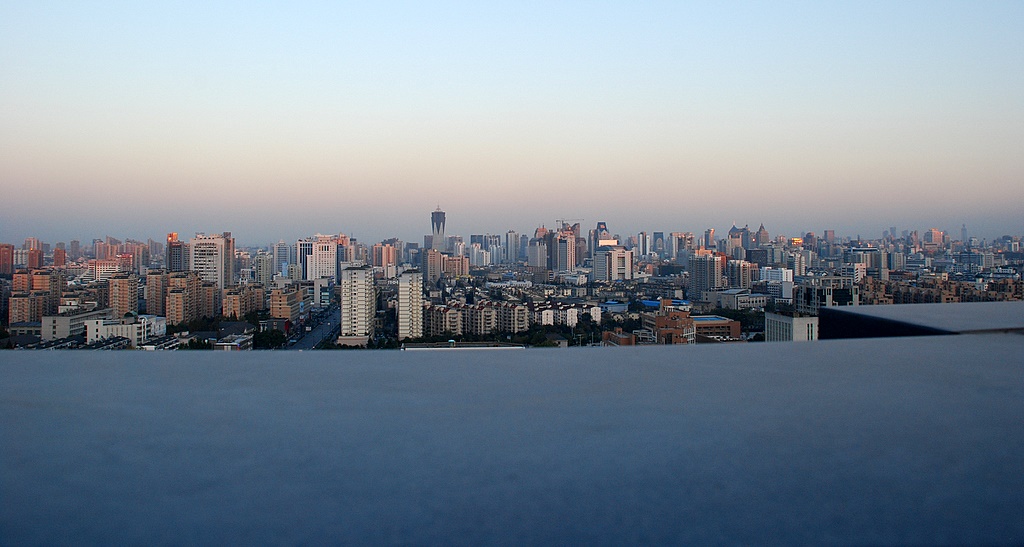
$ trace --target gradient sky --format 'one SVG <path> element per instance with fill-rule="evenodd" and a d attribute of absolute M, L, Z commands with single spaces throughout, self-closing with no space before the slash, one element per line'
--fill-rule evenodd
<path fill-rule="evenodd" d="M 962 222 L 978 237 L 1024 233 L 1024 2 L 757 2 L 753 3 L 573 2 L 55 2 L 0 1 L 0 241 L 20 243 L 28 235 L 49 241 L 231 230 L 243 245 L 340 231 L 367 241 L 396 236 L 413 242 L 429 231 L 429 212 L 439 204 L 447 211 L 450 234 L 525 232 L 563 217 L 607 221 L 612 232 L 726 230 L 733 221 L 792 235 L 808 230 L 878 237 L 884 228 L 958 230 Z"/>

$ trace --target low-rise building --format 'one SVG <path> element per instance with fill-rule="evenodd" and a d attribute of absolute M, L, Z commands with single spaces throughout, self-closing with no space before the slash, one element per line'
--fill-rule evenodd
<path fill-rule="evenodd" d="M 818 317 L 791 313 L 787 314 L 767 312 L 765 316 L 765 342 L 792 341 L 812 341 L 818 339 Z"/>
<path fill-rule="evenodd" d="M 149 340 L 166 334 L 167 319 L 163 317 L 148 315 L 135 316 L 130 314 L 127 316 L 111 320 L 93 319 L 85 322 L 86 338 L 87 343 L 92 344 L 103 340 L 115 338 L 127 338 L 131 347 L 139 347 Z"/>

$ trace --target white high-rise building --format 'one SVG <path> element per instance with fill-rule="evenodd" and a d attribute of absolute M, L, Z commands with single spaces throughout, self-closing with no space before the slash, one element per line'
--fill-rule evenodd
<path fill-rule="evenodd" d="M 423 337 L 423 301 L 422 276 L 416 269 L 404 271 L 399 278 L 396 308 L 398 328 L 398 340 Z"/>
<path fill-rule="evenodd" d="M 224 289 L 233 285 L 235 276 L 234 265 L 235 244 L 230 232 L 226 232 L 222 234 L 212 235 L 198 234 L 190 240 L 189 245 L 190 269 L 199 273 L 201 280 L 214 283 L 220 289 Z"/>
<path fill-rule="evenodd" d="M 341 325 L 340 330 L 340 336 L 372 336 L 374 331 L 374 321 L 376 298 L 372 268 L 368 266 L 348 267 L 342 271 L 339 284 Z"/>
<path fill-rule="evenodd" d="M 307 260 L 306 279 L 311 280 L 319 279 L 325 277 L 337 280 L 338 249 L 338 242 L 333 238 L 326 236 L 318 236 L 317 241 L 313 243 L 312 251 Z"/>

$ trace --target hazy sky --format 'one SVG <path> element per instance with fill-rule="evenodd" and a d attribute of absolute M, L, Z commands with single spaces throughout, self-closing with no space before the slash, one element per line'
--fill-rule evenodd
<path fill-rule="evenodd" d="M 958 230 L 962 222 L 978 237 L 1024 233 L 1024 2 L 705 2 L 281 2 L 283 3 L 0 1 L 0 240 L 18 243 L 31 234 L 48 241 L 232 230 L 240 243 L 260 243 L 312 234 L 344 232 L 368 241 L 394 236 L 414 241 L 429 231 L 429 212 L 440 203 L 452 234 L 526 232 L 564 217 L 607 221 L 612 232 L 726 230 L 734 221 L 792 235 L 808 230 L 879 236 L 883 228 Z"/>

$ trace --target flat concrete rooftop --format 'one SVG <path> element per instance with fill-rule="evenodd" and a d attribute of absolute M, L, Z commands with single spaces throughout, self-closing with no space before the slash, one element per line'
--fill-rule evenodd
<path fill-rule="evenodd" d="M 686 543 L 921 544 L 1024 543 L 1024 337 L 1017 333 L 786 344 L 508 351 L 468 350 L 441 352 L 358 351 L 276 352 L 0 352 L 0 540 L 2 544 L 220 544 L 377 543 L 389 544 Z"/>
<path fill-rule="evenodd" d="M 953 334 L 1017 331 L 1024 332 L 1024 302 L 1018 301 L 998 302 L 949 303 L 870 306 L 847 306 L 821 309 L 822 338 L 851 338 L 902 335 Z"/>

